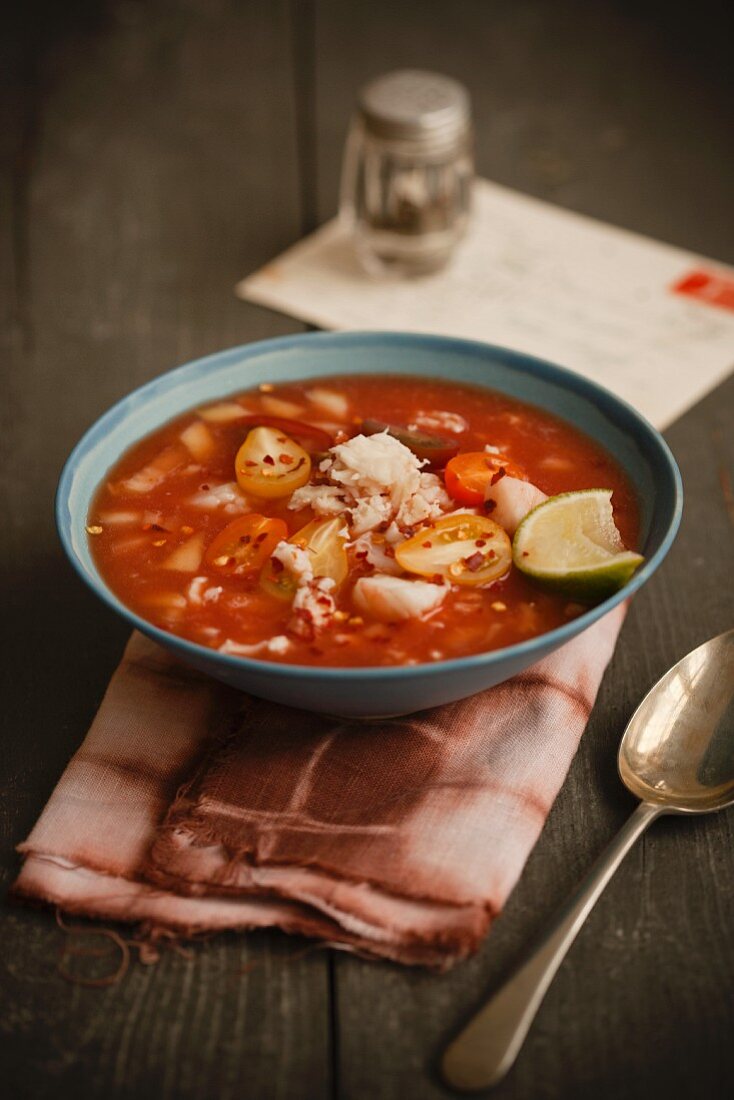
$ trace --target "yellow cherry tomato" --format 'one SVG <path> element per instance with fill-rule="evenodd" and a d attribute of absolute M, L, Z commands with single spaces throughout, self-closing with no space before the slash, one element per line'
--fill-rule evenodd
<path fill-rule="evenodd" d="M 273 499 L 288 496 L 310 479 L 311 461 L 309 454 L 297 443 L 283 432 L 271 427 L 259 426 L 251 430 L 237 453 L 235 461 L 235 474 L 239 486 L 245 494 L 264 499 Z"/>
<path fill-rule="evenodd" d="M 470 587 L 487 585 L 503 577 L 512 566 L 512 545 L 505 530 L 488 517 L 466 513 L 447 516 L 422 529 L 414 536 L 395 547 L 395 559 L 404 570 L 423 576 L 440 576 L 452 583 Z"/>
<path fill-rule="evenodd" d="M 328 519 L 314 520 L 295 533 L 288 541 L 306 551 L 309 555 L 314 577 L 326 577 L 332 579 L 337 587 L 342 584 L 348 574 L 348 561 L 345 546 L 348 537 L 344 532 L 344 519 L 338 516 Z M 294 597 L 297 585 L 293 574 L 279 563 L 271 558 L 265 565 L 261 575 L 261 586 L 271 594 L 289 600 Z"/>

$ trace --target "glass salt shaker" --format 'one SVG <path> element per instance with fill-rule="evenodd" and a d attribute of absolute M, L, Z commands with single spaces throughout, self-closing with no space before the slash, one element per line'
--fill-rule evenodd
<path fill-rule="evenodd" d="M 351 230 L 359 260 L 371 274 L 423 275 L 444 267 L 468 223 L 473 169 L 473 149 L 469 93 L 459 82 L 440 74 L 418 70 L 399 70 L 379 77 L 362 88 L 347 139 L 342 177 L 340 215 Z"/>

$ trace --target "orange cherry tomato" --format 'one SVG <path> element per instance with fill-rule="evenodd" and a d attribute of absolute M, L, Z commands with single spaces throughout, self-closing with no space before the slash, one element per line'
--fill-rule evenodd
<path fill-rule="evenodd" d="M 444 477 L 446 490 L 453 499 L 461 503 L 474 506 L 482 504 L 485 499 L 487 488 L 500 477 L 505 475 L 522 480 L 528 480 L 524 470 L 502 453 L 483 452 L 462 453 L 451 459 L 446 468 Z"/>
<path fill-rule="evenodd" d="M 205 563 L 227 573 L 242 574 L 258 571 L 272 553 L 278 543 L 288 537 L 287 525 L 283 520 L 252 513 L 231 522 L 216 536 L 205 552 L 204 557 Z"/>

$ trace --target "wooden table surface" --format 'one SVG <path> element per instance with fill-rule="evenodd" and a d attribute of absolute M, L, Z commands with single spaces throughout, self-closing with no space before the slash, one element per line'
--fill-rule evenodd
<path fill-rule="evenodd" d="M 4 660 L 0 835 L 5 889 L 18 871 L 14 847 L 27 833 L 92 718 L 128 632 L 74 577 L 55 538 L 51 501 L 61 462 L 81 433 L 106 407 L 133 387 L 184 360 L 231 345 L 300 330 L 297 323 L 234 299 L 234 283 L 334 212 L 340 150 L 354 88 L 374 73 L 407 63 L 454 73 L 470 85 L 476 110 L 479 172 L 521 191 L 724 260 L 734 261 L 730 47 L 722 4 L 704 0 L 679 16 L 662 2 L 425 2 L 325 0 L 86 0 L 72 4 L 17 4 L 2 38 L 0 240 L 4 371 L 0 406 Z M 447 1095 L 435 1076 L 435 1058 L 446 1038 L 546 922 L 632 807 L 615 776 L 615 746 L 632 709 L 653 680 L 689 649 L 733 624 L 732 486 L 734 383 L 729 380 L 666 433 L 683 473 L 688 498 L 681 534 L 664 566 L 634 602 L 579 754 L 510 904 L 479 955 L 443 977 L 319 950 L 299 957 L 299 944 L 277 933 L 219 937 L 198 949 L 193 963 L 171 954 L 155 966 L 134 965 L 120 984 L 101 990 L 69 986 L 56 971 L 63 936 L 47 912 L 0 904 L 0 1080 L 15 1098 L 305 1098 L 435 1098 Z M 734 816 L 661 821 L 632 852 L 590 918 L 554 983 L 513 1073 L 495 1094 L 501 1098 L 713 1098 L 729 1095 L 734 1074 Z"/>

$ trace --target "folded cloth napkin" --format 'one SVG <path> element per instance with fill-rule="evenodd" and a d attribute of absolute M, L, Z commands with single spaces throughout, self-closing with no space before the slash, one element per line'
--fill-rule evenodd
<path fill-rule="evenodd" d="M 406 963 L 447 966 L 475 950 L 515 885 L 576 751 L 624 615 L 620 608 L 520 676 L 472 698 L 407 717 L 373 724 L 300 712 L 241 695 L 187 669 L 140 634 L 133 635 L 84 743 L 71 761 L 28 839 L 19 847 L 25 861 L 14 892 L 86 916 L 137 922 L 182 933 L 275 926 L 349 949 Z"/>

